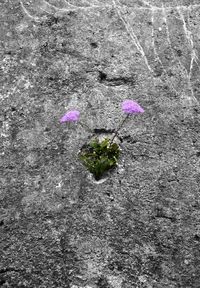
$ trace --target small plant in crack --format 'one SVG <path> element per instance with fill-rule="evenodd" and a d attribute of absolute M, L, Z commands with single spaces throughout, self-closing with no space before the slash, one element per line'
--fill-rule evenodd
<path fill-rule="evenodd" d="M 99 139 L 97 135 L 93 136 L 90 141 L 83 146 L 78 154 L 78 158 L 87 169 L 94 176 L 95 180 L 100 180 L 105 173 L 112 169 L 116 167 L 119 159 L 120 153 L 120 149 L 119 145 L 115 141 L 116 137 L 117 137 L 120 130 L 124 125 L 131 115 L 136 114 L 143 113 L 144 109 L 136 102 L 132 100 L 124 100 L 121 106 L 122 110 L 125 115 L 125 117 L 114 131 L 113 137 L 104 137 L 103 139 Z M 85 128 L 94 135 L 95 129 L 91 130 L 88 126 L 80 121 L 80 112 L 77 110 L 70 110 L 60 119 L 60 123 L 71 122 L 77 122 L 84 128 Z"/>
<path fill-rule="evenodd" d="M 100 180 L 103 174 L 107 171 L 115 167 L 116 167 L 118 159 L 120 154 L 120 150 L 119 146 L 115 143 L 111 143 L 109 138 L 106 138 L 101 141 L 97 138 L 96 138 L 91 141 L 86 148 L 82 149 L 80 153 L 79 152 L 79 157 L 82 162 L 86 167 L 94 176 L 95 180 Z"/>

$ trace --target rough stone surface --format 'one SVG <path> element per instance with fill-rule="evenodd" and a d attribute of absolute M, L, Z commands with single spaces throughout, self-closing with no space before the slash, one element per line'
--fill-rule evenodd
<path fill-rule="evenodd" d="M 1 80 L 0 130 L 1 134 L 0 165 L 0 287 L 83 288 L 130 288 L 134 287 L 159 288 L 200 288 L 200 115 L 200 73 L 199 69 L 200 49 L 200 0 L 68 0 L 0 0 L 1 19 L 0 23 L 1 51 Z M 120 132 L 122 151 L 119 166 L 107 179 L 99 184 L 94 182 L 77 159 L 77 153 L 90 134 L 77 125 L 59 125 L 59 119 L 68 109 L 75 108 L 81 111 L 82 122 L 86 123 L 93 129 L 114 129 L 123 117 L 120 107 L 121 101 L 128 98 L 136 100 L 145 110 L 144 114 L 133 118 Z"/>

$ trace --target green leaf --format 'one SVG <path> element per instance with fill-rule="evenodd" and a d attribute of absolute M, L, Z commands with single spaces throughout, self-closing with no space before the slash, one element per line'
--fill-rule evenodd
<path fill-rule="evenodd" d="M 110 139 L 106 138 L 101 141 L 101 142 L 96 138 L 89 143 L 90 144 L 83 147 L 87 147 L 79 154 L 79 158 L 85 167 L 92 173 L 93 173 L 94 177 L 100 179 L 105 172 L 115 167 L 120 154 L 119 146 L 115 143 L 110 144 Z"/>

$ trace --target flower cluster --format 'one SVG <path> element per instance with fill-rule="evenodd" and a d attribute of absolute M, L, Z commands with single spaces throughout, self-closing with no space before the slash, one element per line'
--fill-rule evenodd
<path fill-rule="evenodd" d="M 73 110 L 68 112 L 60 119 L 60 123 L 69 122 L 75 122 L 79 120 L 80 116 L 80 112 L 76 110 Z"/>
<path fill-rule="evenodd" d="M 117 166 L 117 162 L 120 154 L 120 149 L 118 144 L 114 143 L 114 140 L 120 130 L 130 115 L 135 114 L 144 113 L 144 109 L 136 102 L 132 100 L 128 99 L 122 102 L 121 107 L 122 111 L 126 114 L 126 116 L 119 125 L 111 139 L 106 138 L 101 141 L 96 137 L 90 141 L 92 142 L 86 144 L 79 154 L 79 159 L 83 164 L 94 176 L 95 180 L 100 180 L 103 174 Z M 60 123 L 71 122 L 78 122 L 83 127 L 85 126 L 91 133 L 91 129 L 87 125 L 82 123 L 79 120 L 80 116 L 80 112 L 77 110 L 72 110 L 64 114 L 60 120 Z"/>
<path fill-rule="evenodd" d="M 122 109 L 124 113 L 129 114 L 140 113 L 144 113 L 144 109 L 136 102 L 132 100 L 126 100 L 122 102 Z"/>

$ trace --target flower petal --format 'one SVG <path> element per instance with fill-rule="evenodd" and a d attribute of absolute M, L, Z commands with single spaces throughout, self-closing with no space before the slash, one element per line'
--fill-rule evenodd
<path fill-rule="evenodd" d="M 124 113 L 128 114 L 143 113 L 144 113 L 144 109 L 136 102 L 132 100 L 126 99 L 128 100 L 124 100 L 122 103 L 122 109 Z"/>
<path fill-rule="evenodd" d="M 69 111 L 65 114 L 64 115 L 60 120 L 60 123 L 69 122 L 74 122 L 78 121 L 80 116 L 80 112 L 76 110 L 73 110 Z"/>

